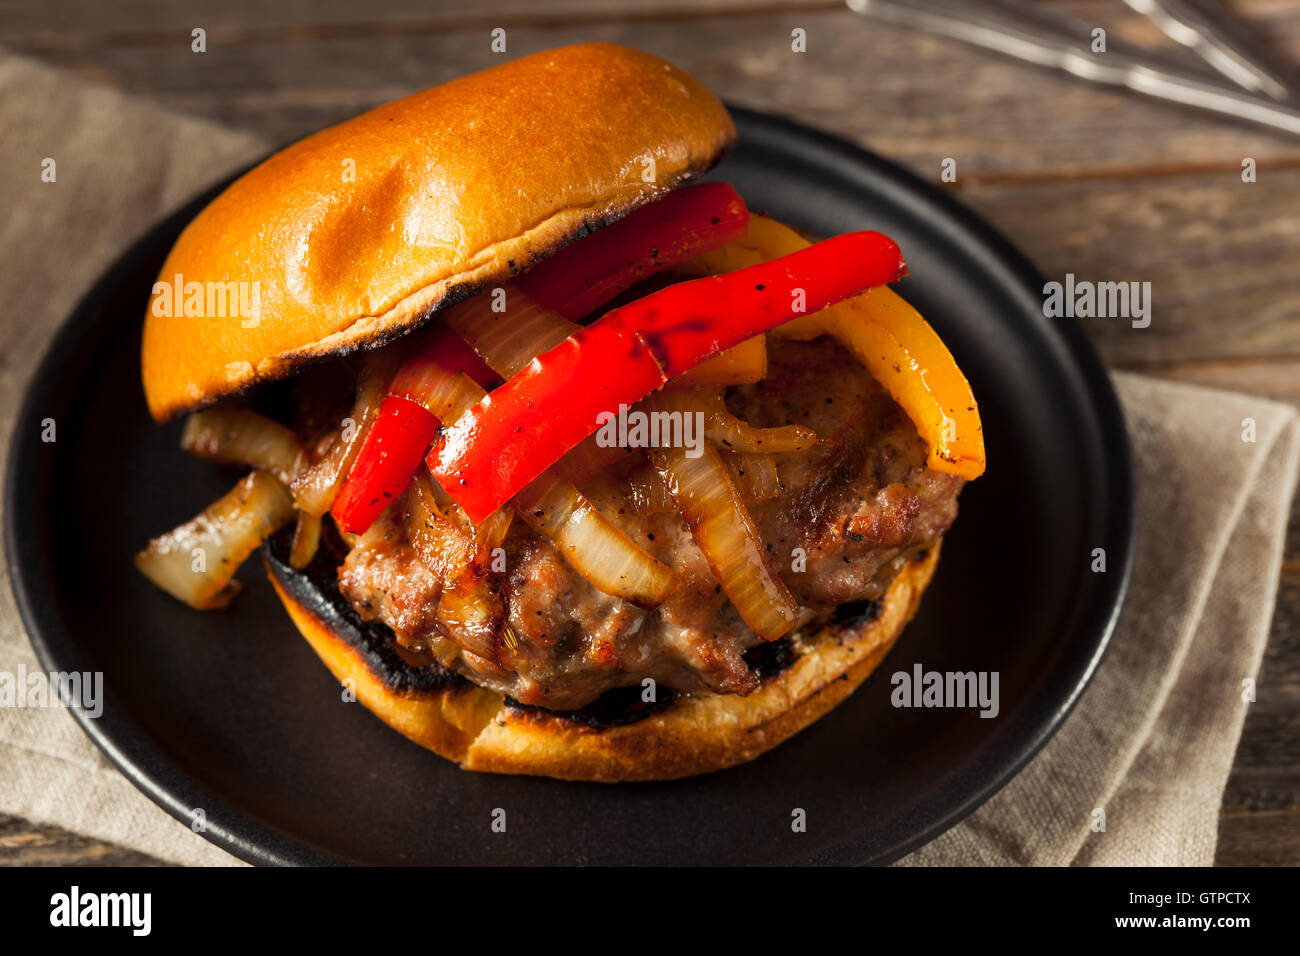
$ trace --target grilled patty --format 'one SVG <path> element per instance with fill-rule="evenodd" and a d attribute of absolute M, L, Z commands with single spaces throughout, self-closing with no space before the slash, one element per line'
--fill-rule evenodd
<path fill-rule="evenodd" d="M 637 466 L 636 455 L 583 485 L 582 492 L 626 534 L 677 573 L 682 585 L 663 605 L 648 611 L 599 591 L 572 569 L 550 541 L 516 519 L 505 541 L 505 572 L 466 574 L 474 589 L 446 593 L 406 540 L 397 508 L 391 508 L 340 567 L 340 589 L 365 619 L 384 621 L 407 651 L 435 656 L 473 681 L 527 704 L 561 710 L 583 707 L 611 688 L 653 680 L 674 690 L 745 694 L 757 687 L 758 676 L 745 661 L 745 650 L 761 643 L 727 599 L 681 517 L 674 512 L 639 513 L 630 497 L 628 471 Z M 837 341 L 825 337 L 809 342 L 769 341 L 769 375 L 759 384 L 728 389 L 728 410 L 759 428 L 801 424 L 816 430 L 821 442 L 809 451 L 774 455 L 782 488 L 780 495 L 748 505 L 770 562 L 803 607 L 802 626 L 821 624 L 839 604 L 879 598 L 910 555 L 934 544 L 955 519 L 962 479 L 927 469 L 925 444 L 896 403 Z"/>

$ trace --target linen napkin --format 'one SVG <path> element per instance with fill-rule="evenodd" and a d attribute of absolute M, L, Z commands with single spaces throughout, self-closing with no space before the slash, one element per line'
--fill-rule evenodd
<path fill-rule="evenodd" d="M 1139 546 L 1132 590 L 1105 661 L 1067 724 L 1029 766 L 973 816 L 903 861 L 910 864 L 1208 864 L 1213 861 L 1219 805 L 1247 708 L 1241 682 L 1256 675 L 1271 617 L 1288 510 L 1300 460 L 1300 429 L 1294 409 L 1271 401 L 1119 374 L 1115 378 L 1132 431 L 1137 466 Z M 0 55 L 0 300 L 9 306 L 0 321 L 0 447 L 7 456 L 14 414 L 31 371 L 58 325 L 93 281 L 136 236 L 199 190 L 266 152 L 264 142 L 203 122 L 176 116 L 66 77 L 21 57 Z M 227 864 L 239 862 L 160 810 L 116 771 L 62 709 L 0 708 L 0 812 L 56 825 L 179 864 Z M 39 670 L 7 586 L 0 588 L 0 673 Z M 1246 417 L 1255 420 L 1255 442 L 1241 441 Z M 1105 831 L 1094 830 L 1097 809 L 1105 812 Z"/>
<path fill-rule="evenodd" d="M 1114 377 L 1128 425 L 1136 469 L 1138 545 L 1130 591 L 1103 661 L 1071 716 L 1038 756 L 1010 783 L 966 820 L 900 862 L 915 865 L 996 864 L 1066 865 L 1210 865 L 1214 862 L 1220 804 L 1248 706 L 1249 684 L 1257 675 L 1273 613 L 1290 504 L 1300 467 L 1300 417 L 1292 407 L 1256 397 L 1118 373 Z"/>

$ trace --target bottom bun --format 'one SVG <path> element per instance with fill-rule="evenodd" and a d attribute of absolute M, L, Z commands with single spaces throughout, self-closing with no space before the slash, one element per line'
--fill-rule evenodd
<path fill-rule="evenodd" d="M 397 647 L 387 626 L 363 622 L 333 583 L 338 561 L 321 555 L 303 572 L 293 571 L 285 561 L 286 539 L 282 534 L 268 541 L 264 553 L 270 579 L 296 626 L 337 679 L 353 690 L 357 699 L 393 729 L 467 770 L 607 782 L 674 779 L 710 772 L 751 760 L 807 727 L 848 697 L 878 665 L 913 615 L 938 563 L 938 545 L 916 556 L 900 571 L 881 600 L 842 606 L 829 622 L 808 634 L 797 633 L 763 648 L 779 650 L 757 665 L 764 678 L 749 696 L 659 693 L 668 699 L 656 705 L 640 705 L 640 687 L 628 688 L 617 707 L 595 705 L 580 711 L 556 712 L 520 705 L 436 665 L 412 665 Z"/>

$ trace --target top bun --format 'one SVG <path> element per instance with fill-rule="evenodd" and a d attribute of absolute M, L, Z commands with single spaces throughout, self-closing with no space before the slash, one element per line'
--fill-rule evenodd
<path fill-rule="evenodd" d="M 141 349 L 143 380 L 150 413 L 160 421 L 327 357 L 389 340 L 422 324 L 434 310 L 519 271 L 589 231 L 610 223 L 708 169 L 735 139 L 734 125 L 719 100 L 689 75 L 653 55 L 611 44 L 583 44 L 542 52 L 415 94 L 308 137 L 276 154 L 237 180 L 187 226 L 168 255 L 149 303 Z"/>

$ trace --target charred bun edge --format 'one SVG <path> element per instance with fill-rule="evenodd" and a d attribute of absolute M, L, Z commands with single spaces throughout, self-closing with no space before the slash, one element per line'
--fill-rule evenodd
<path fill-rule="evenodd" d="M 566 247 L 620 220 L 632 212 L 706 175 L 735 146 L 733 141 L 707 162 L 678 176 L 669 185 L 641 192 L 609 214 L 583 219 L 575 228 L 544 248 L 528 253 L 526 264 L 507 258 L 503 266 L 483 271 L 474 279 L 452 276 L 433 285 L 445 284 L 443 294 L 409 320 L 399 325 L 380 325 L 367 336 L 347 338 L 347 329 L 328 338 L 345 338 L 337 344 L 316 343 L 278 355 L 253 377 L 235 386 L 188 401 L 170 404 L 156 420 L 162 423 L 235 397 L 244 396 L 262 386 L 289 378 L 315 365 L 357 353 L 383 348 L 422 328 L 440 312 L 527 271 L 535 265 Z M 383 318 L 379 316 L 358 317 L 357 323 Z M 408 299 L 420 296 L 426 289 L 418 289 L 407 295 Z"/>
<path fill-rule="evenodd" d="M 159 272 L 168 283 L 176 275 L 258 284 L 261 315 L 254 325 L 213 321 L 196 333 L 196 323 L 147 308 L 141 346 L 142 377 L 150 414 L 160 422 L 333 357 L 380 346 L 427 323 L 436 311 L 520 272 L 558 249 L 703 175 L 734 145 L 737 130 L 721 101 L 691 76 L 654 55 L 613 44 L 592 43 L 566 46 L 512 60 L 380 106 L 290 145 L 237 178 L 185 227 Z M 424 237 L 454 236 L 455 244 L 403 242 L 406 228 L 418 219 Z M 365 157 L 355 178 L 341 180 L 335 160 Z M 632 169 L 648 157 L 656 161 L 652 176 Z M 546 117 L 545 110 L 564 112 L 565 124 Z"/>
<path fill-rule="evenodd" d="M 262 551 L 270 580 L 298 629 L 332 672 L 374 714 L 413 741 L 471 770 L 607 782 L 672 779 L 705 773 L 751 760 L 808 726 L 848 697 L 878 665 L 914 613 L 938 561 L 939 545 L 913 556 L 879 600 L 841 605 L 821 627 L 754 648 L 746 657 L 761 676 L 760 687 L 748 696 L 676 693 L 661 687 L 655 704 L 642 704 L 639 686 L 611 691 L 581 710 L 558 712 L 520 704 L 435 663 L 415 666 L 401 654 L 387 625 L 364 621 L 337 588 L 337 572 L 347 546 L 330 530 L 312 563 L 299 572 L 288 565 L 291 527 L 267 539 Z"/>

